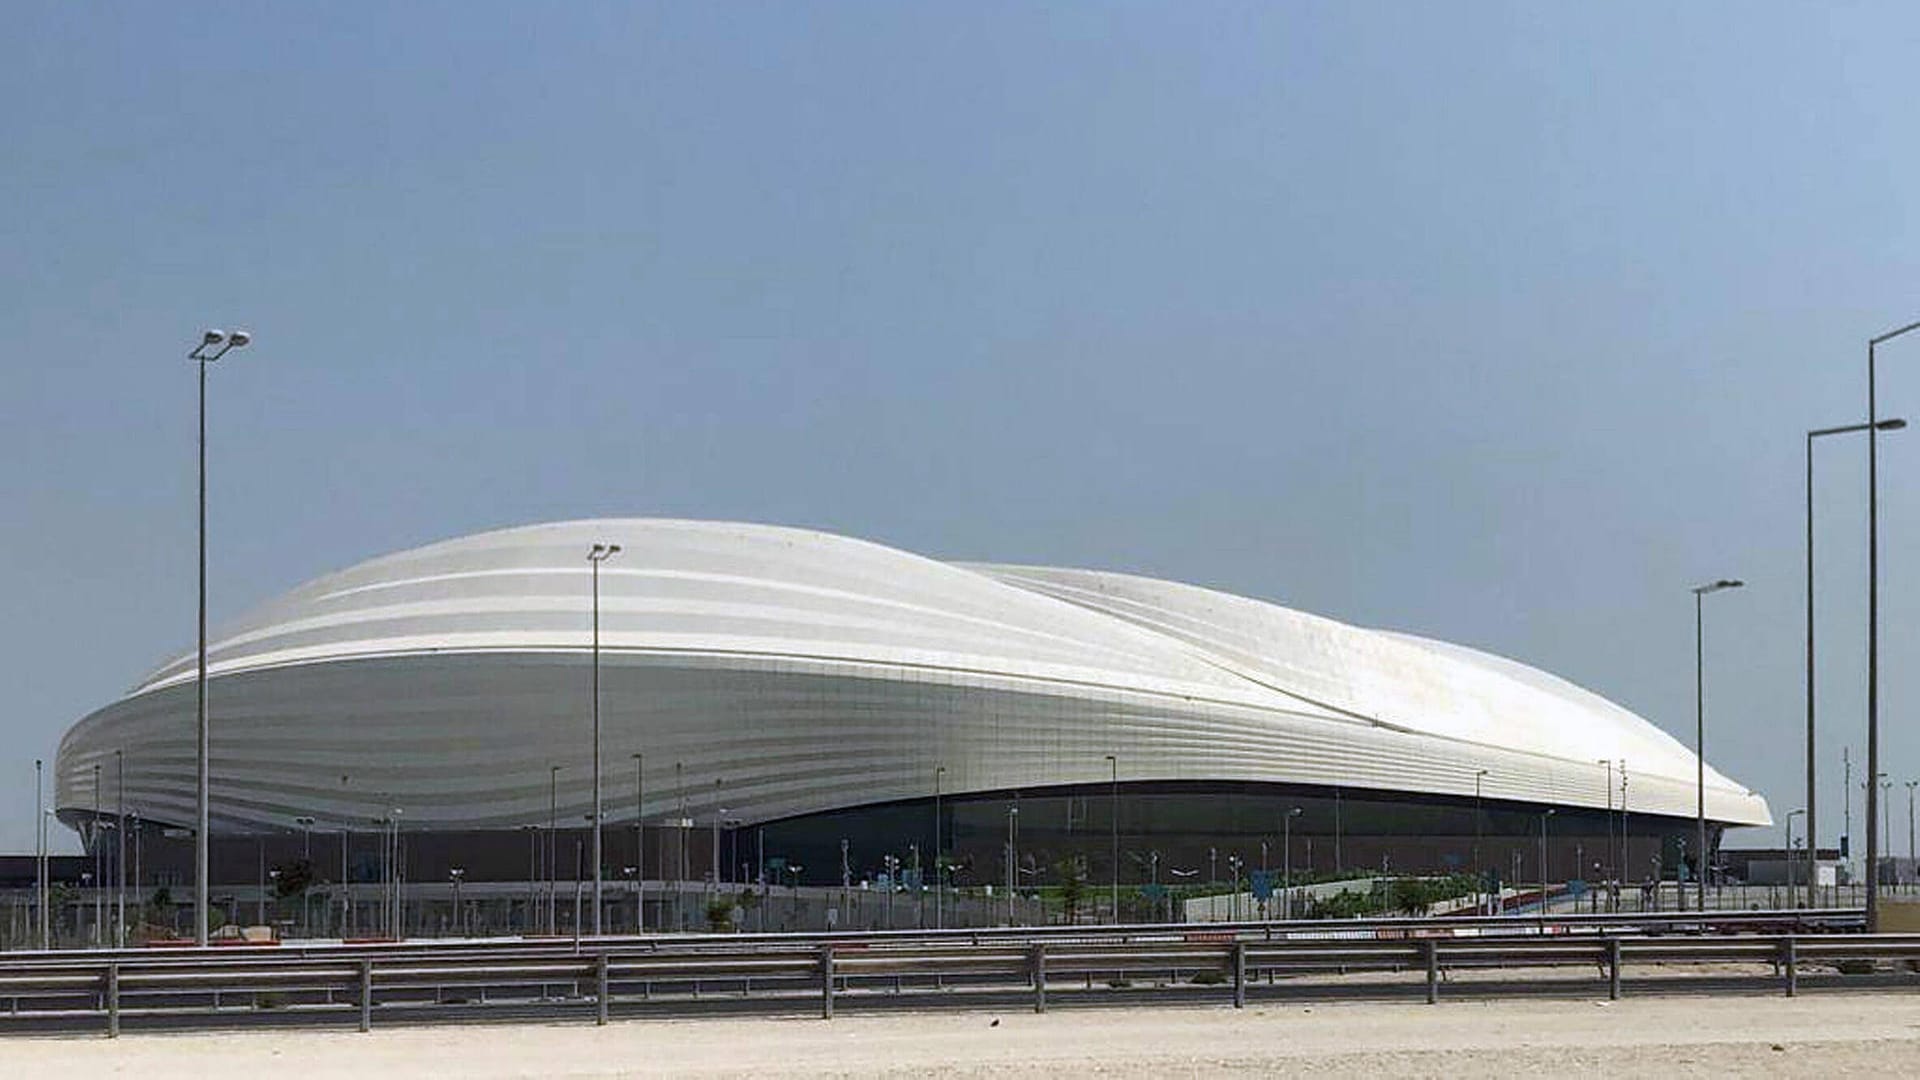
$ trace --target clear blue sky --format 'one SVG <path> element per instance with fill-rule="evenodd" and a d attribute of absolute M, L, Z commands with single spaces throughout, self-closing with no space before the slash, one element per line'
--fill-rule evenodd
<path fill-rule="evenodd" d="M 1865 337 L 1920 316 L 1920 11 L 1907 4 L 684 4 L 69 4 L 9 4 L 0 97 L 0 321 L 9 352 L 0 402 L 0 651 L 7 679 L 0 848 L 30 847 L 31 767 L 68 725 L 192 642 L 193 618 L 193 368 L 182 356 L 203 324 L 251 325 L 259 341 L 213 372 L 212 603 L 216 619 L 363 557 L 496 525 L 600 514 L 732 518 L 816 526 L 943 556 L 1116 568 L 1203 582 L 1356 621 L 1468 642 L 1563 673 L 1692 740 L 1691 583 L 1736 574 L 1753 587 L 1711 601 L 1709 758 L 1785 810 L 1801 805 L 1801 432 L 1863 415 Z M 1824 841 L 1837 835 L 1840 745 L 1863 743 L 1864 449 L 1823 447 Z M 1896 780 L 1920 775 L 1920 433 L 1885 440 L 1885 751 Z M 1920 338 L 1888 348 L 1886 410 L 1920 415 Z"/>

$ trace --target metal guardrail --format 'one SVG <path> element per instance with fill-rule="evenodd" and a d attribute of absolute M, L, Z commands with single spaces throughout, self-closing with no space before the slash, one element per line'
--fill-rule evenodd
<path fill-rule="evenodd" d="M 1562 913 L 1482 916 L 1388 917 L 1361 919 L 1093 925 L 784 933 L 666 934 L 575 938 L 570 936 L 448 940 L 297 942 L 264 947 L 234 944 L 201 949 L 185 945 L 109 949 L 0 952 L 0 972 L 15 964 L 68 960 L 95 963 L 105 959 L 150 960 L 157 956 L 227 956 L 273 952 L 311 957 L 427 955 L 450 956 L 466 952 L 500 956 L 506 951 L 545 954 L 604 949 L 727 948 L 763 944 L 790 947 L 795 945 L 959 942 L 971 944 L 1076 940 L 1150 940 L 1173 936 L 1208 935 L 1221 940 L 1267 940 L 1307 936 L 1345 939 L 1436 934 L 1495 936 L 1634 932 L 1651 934 L 1748 933 L 1798 934 L 1864 931 L 1864 909 L 1835 908 L 1614 914 Z"/>
<path fill-rule="evenodd" d="M 451 1007 L 500 1004 L 542 1009 L 591 1007 L 602 1024 L 615 1003 L 712 1001 L 712 991 L 789 1008 L 816 997 L 822 1017 L 832 1017 L 836 1003 L 876 989 L 900 994 L 907 983 L 939 991 L 929 1002 L 1030 994 L 1033 1008 L 1045 1012 L 1049 991 L 1130 987 L 1136 979 L 1176 987 L 1185 973 L 1202 997 L 1216 984 L 1240 1007 L 1257 980 L 1371 971 L 1423 973 L 1426 1001 L 1438 1002 L 1447 972 L 1507 968 L 1593 968 L 1605 979 L 1611 998 L 1622 995 L 1622 972 L 1635 964 L 1735 965 L 1731 976 L 1796 992 L 1806 965 L 1902 965 L 1920 971 L 1920 935 L 1810 934 L 1654 934 L 1616 921 L 1589 933 L 1472 934 L 1458 928 L 1403 924 L 1363 936 L 1324 937 L 1280 924 L 1259 924 L 1260 934 L 1187 926 L 1056 930 L 1051 934 L 838 935 L 827 941 L 778 937 L 600 940 L 572 948 L 451 945 L 236 950 L 226 948 L 15 957 L 0 965 L 0 1026 L 45 1022 L 74 1027 L 103 1022 L 107 1035 L 118 1035 L 123 1015 L 205 1025 L 246 1015 L 258 1019 L 354 1012 L 365 1031 L 379 1009 L 398 1017 L 428 1018 Z"/>

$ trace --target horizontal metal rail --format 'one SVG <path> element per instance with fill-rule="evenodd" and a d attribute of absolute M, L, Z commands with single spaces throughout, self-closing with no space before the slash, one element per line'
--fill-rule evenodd
<path fill-rule="evenodd" d="M 1137 924 L 763 934 L 684 934 L 582 938 L 508 938 L 482 940 L 320 943 L 312 942 L 264 946 L 233 945 L 200 947 L 185 945 L 107 950 L 14 951 L 0 954 L 0 971 L 16 965 L 73 960 L 87 965 L 109 960 L 144 962 L 160 956 L 194 958 L 272 955 L 335 958 L 384 958 L 410 954 L 499 956 L 503 950 L 542 955 L 621 949 L 733 951 L 743 946 L 763 945 L 793 948 L 862 947 L 948 942 L 968 945 L 1103 940 L 1139 941 L 1172 936 L 1182 940 L 1255 941 L 1312 936 L 1348 940 L 1384 937 L 1467 936 L 1532 936 L 1591 933 L 1760 934 L 1800 934 L 1865 930 L 1864 911 L 1856 908 L 1735 911 L 1415 917 L 1225 923 Z"/>

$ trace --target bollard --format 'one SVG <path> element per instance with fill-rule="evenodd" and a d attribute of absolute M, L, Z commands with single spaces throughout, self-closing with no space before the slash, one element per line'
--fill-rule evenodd
<path fill-rule="evenodd" d="M 1032 983 L 1035 995 L 1034 1002 L 1034 1012 L 1043 1014 L 1046 1010 L 1046 984 L 1045 947 L 1044 943 L 1035 943 L 1031 948 L 1030 962 Z"/>
<path fill-rule="evenodd" d="M 359 1030 L 364 1033 L 370 1032 L 373 994 L 372 959 L 363 959 L 360 964 L 360 1019 Z"/>
<path fill-rule="evenodd" d="M 1618 1000 L 1621 996 L 1622 970 L 1622 949 L 1620 939 L 1616 937 L 1608 938 L 1609 1000 Z"/>
<path fill-rule="evenodd" d="M 108 1025 L 107 1034 L 109 1038 L 117 1038 L 120 1032 L 120 1005 L 119 964 L 112 963 L 107 966 L 106 979 L 106 1002 Z"/>
<path fill-rule="evenodd" d="M 822 1019 L 832 1020 L 834 1012 L 834 961 L 832 948 L 830 945 L 820 948 L 820 963 L 822 987 Z"/>
<path fill-rule="evenodd" d="M 596 959 L 596 1024 L 602 1026 L 607 1025 L 609 1012 L 609 960 L 606 953 L 602 951 Z"/>
<path fill-rule="evenodd" d="M 1785 995 L 1791 997 L 1797 995 L 1797 939 L 1788 936 L 1783 943 L 1784 958 L 1783 962 L 1785 981 Z"/>
<path fill-rule="evenodd" d="M 1245 943 L 1236 941 L 1231 948 L 1231 959 L 1233 971 L 1233 987 L 1234 999 L 1233 1003 L 1235 1008 L 1244 1008 L 1246 1000 L 1246 952 Z"/>
<path fill-rule="evenodd" d="M 1437 942 L 1431 939 L 1422 941 L 1422 950 L 1426 971 L 1426 1003 L 1431 1004 L 1437 1003 L 1439 992 L 1439 975 Z"/>

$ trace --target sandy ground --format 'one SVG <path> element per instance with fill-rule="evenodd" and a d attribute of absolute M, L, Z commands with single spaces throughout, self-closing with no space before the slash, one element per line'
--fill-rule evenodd
<path fill-rule="evenodd" d="M 206 1078 L 426 1076 L 445 1077 L 786 1076 L 1054 1076 L 1069 1073 L 1111 1077 L 1199 1076 L 1235 1071 L 1326 1076 L 1513 1076 L 1517 1069 L 1575 1075 L 1897 1075 L 1920 1067 L 1920 996 L 1891 992 L 1783 997 L 1645 998 L 1620 1001 L 1456 1001 L 1438 1005 L 1365 1003 L 1280 1007 L 1056 1010 L 1043 1016 L 1028 1012 L 844 1015 L 837 1019 L 712 1019 L 616 1022 L 604 1028 L 576 1023 L 398 1028 L 362 1035 L 352 1031 L 128 1035 L 120 1039 L 17 1037 L 0 1041 L 0 1076 Z"/>

